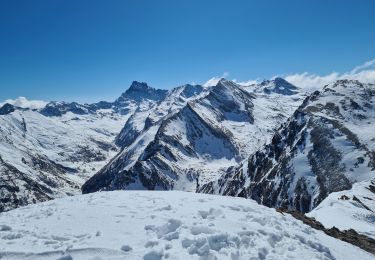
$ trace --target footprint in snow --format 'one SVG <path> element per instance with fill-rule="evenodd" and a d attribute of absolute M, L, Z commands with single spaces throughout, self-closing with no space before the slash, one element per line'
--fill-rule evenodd
<path fill-rule="evenodd" d="M 151 251 L 144 255 L 143 259 L 146 260 L 161 260 L 163 256 L 163 253 L 161 252 L 155 251 Z"/>
<path fill-rule="evenodd" d="M 122 251 L 127 252 L 131 251 L 132 249 L 133 248 L 128 245 L 123 245 L 121 248 Z"/>
<path fill-rule="evenodd" d="M 158 245 L 160 243 L 157 241 L 148 241 L 145 245 L 146 249 L 147 248 L 153 247 Z"/>
<path fill-rule="evenodd" d="M 192 226 L 190 230 L 192 235 L 207 234 L 211 234 L 215 232 L 214 230 L 206 226 Z"/>
<path fill-rule="evenodd" d="M 157 209 L 155 210 L 157 211 L 168 211 L 172 210 L 172 209 L 171 205 L 170 205 Z"/>
<path fill-rule="evenodd" d="M 5 225 L 0 225 L 0 231 L 10 231 L 13 229 L 9 226 Z"/>
<path fill-rule="evenodd" d="M 198 214 L 201 218 L 205 219 L 209 218 L 207 219 L 215 219 L 215 217 L 218 217 L 222 215 L 224 218 L 223 212 L 219 209 L 210 208 L 209 211 L 202 211 L 204 210 L 198 211 Z"/>

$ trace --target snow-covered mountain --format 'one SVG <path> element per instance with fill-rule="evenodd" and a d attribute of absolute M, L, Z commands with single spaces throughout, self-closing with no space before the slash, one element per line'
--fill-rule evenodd
<path fill-rule="evenodd" d="M 259 84 L 253 84 L 248 87 L 253 88 L 253 91 L 259 93 L 263 93 L 261 92 L 268 94 L 275 93 L 285 95 L 293 95 L 298 94 L 299 91 L 298 88 L 284 79 L 279 77 L 274 78 L 276 79 L 270 80 L 266 80 L 262 82 Z"/>
<path fill-rule="evenodd" d="M 309 212 L 321 203 L 331 193 L 346 190 L 351 190 L 357 182 L 370 181 L 375 178 L 375 133 L 374 129 L 375 119 L 375 84 L 363 84 L 357 81 L 349 80 L 339 80 L 310 95 L 294 113 L 291 117 L 274 135 L 270 143 L 250 156 L 241 166 L 229 170 L 221 178 L 202 187 L 202 192 L 251 198 L 264 205 L 283 208 L 296 209 L 302 212 Z M 363 207 L 360 203 L 354 202 L 359 207 Z M 374 216 L 371 209 L 368 213 Z"/>
<path fill-rule="evenodd" d="M 233 167 L 268 142 L 277 127 L 286 120 L 301 103 L 303 94 L 297 93 L 298 89 L 287 82 L 280 79 L 264 82 L 256 86 L 250 86 L 244 87 L 222 78 L 214 87 L 206 87 L 186 85 L 168 92 L 166 99 L 153 108 L 136 112 L 127 122 L 116 141 L 124 148 L 116 157 L 97 174 L 85 183 L 82 189 L 84 193 L 100 190 L 129 189 L 171 189 L 195 191 L 199 186 L 216 178 L 229 167 Z M 280 93 L 276 91 L 264 91 L 258 92 L 259 88 L 280 89 L 291 89 L 296 93 Z"/>
<path fill-rule="evenodd" d="M 329 236 L 321 231 L 312 228 L 295 219 L 291 215 L 280 213 L 273 209 L 259 205 L 253 201 L 245 199 L 174 191 L 163 192 L 147 191 L 112 191 L 69 197 L 20 208 L 0 214 L 0 258 L 5 260 L 24 259 L 36 260 L 51 259 L 142 259 L 148 260 L 161 259 L 294 259 L 375 259 L 373 255 L 357 247 Z"/>
<path fill-rule="evenodd" d="M 22 108 L 6 103 L 0 109 L 0 212 L 21 206 L 58 197 L 80 193 L 80 188 L 84 181 L 98 171 L 114 157 L 120 149 L 115 144 L 115 139 L 132 113 L 141 108 L 154 105 L 164 97 L 166 91 L 153 89 L 144 83 L 134 82 L 129 89 L 113 102 L 101 102 L 93 104 L 85 104 L 61 102 L 51 102 L 39 109 Z"/>
<path fill-rule="evenodd" d="M 116 138 L 116 143 L 120 146 L 125 148 L 131 145 L 141 133 L 146 132 L 150 126 L 154 125 L 163 118 L 168 115 L 174 113 L 188 102 L 197 98 L 205 94 L 204 88 L 199 85 L 190 85 L 188 84 L 183 86 L 177 87 L 167 92 L 163 98 L 164 99 L 157 100 L 160 102 L 153 104 L 148 104 L 140 107 L 133 113 L 120 133 Z"/>
<path fill-rule="evenodd" d="M 346 241 L 374 253 L 375 187 L 375 85 L 351 80 L 340 80 L 310 94 L 280 78 L 245 86 L 221 78 L 215 86 L 184 85 L 168 91 L 154 89 L 145 83 L 135 82 L 115 101 L 90 104 L 51 102 L 45 105 L 40 101 L 32 103 L 25 99 L 15 100 L 0 106 L 0 259 L 84 259 L 98 257 L 116 259 L 187 259 L 272 259 L 289 258 L 346 259 L 351 258 L 372 259 L 372 255 L 332 237 Z M 174 191 L 164 192 L 123 191 L 78 195 L 81 190 L 85 193 L 113 190 L 181 190 L 244 197 L 234 198 Z M 11 209 L 51 199 L 55 200 L 5 212 Z M 305 225 L 291 216 L 304 221 Z"/>

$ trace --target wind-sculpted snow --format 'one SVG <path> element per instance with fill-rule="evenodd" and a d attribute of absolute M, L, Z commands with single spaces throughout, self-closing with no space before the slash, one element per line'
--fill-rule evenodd
<path fill-rule="evenodd" d="M 214 193 L 251 198 L 266 206 L 296 209 L 302 212 L 307 212 L 313 209 L 331 193 L 351 189 L 354 182 L 372 180 L 375 175 L 375 152 L 374 148 L 375 132 L 373 127 L 375 120 L 375 86 L 371 84 L 365 84 L 355 81 L 342 80 L 327 86 L 320 92 L 313 93 L 293 115 L 274 135 L 270 143 L 249 157 L 240 167 L 231 169 L 218 180 L 202 187 L 201 192 Z"/>
<path fill-rule="evenodd" d="M 216 178 L 229 167 L 234 166 L 269 140 L 275 127 L 286 119 L 286 115 L 291 114 L 294 107 L 298 106 L 300 98 L 296 96 L 292 98 L 262 94 L 255 95 L 249 90 L 229 81 L 223 79 L 214 87 L 205 89 L 199 86 L 184 85 L 169 92 L 166 99 L 150 110 L 139 110 L 130 118 L 117 138 L 117 143 L 123 146 L 122 152 L 96 175 L 83 185 L 84 193 L 100 190 L 127 189 L 173 189 L 194 191 L 201 185 Z M 185 99 L 187 91 L 189 98 Z"/>
<path fill-rule="evenodd" d="M 317 231 L 297 220 L 288 214 L 283 214 L 247 199 L 171 191 L 166 192 L 115 191 L 97 193 L 65 198 L 29 206 L 0 214 L 0 259 L 75 259 L 191 259 L 301 259 L 373 259 L 374 256 L 352 245 L 325 235 L 322 231 Z"/>

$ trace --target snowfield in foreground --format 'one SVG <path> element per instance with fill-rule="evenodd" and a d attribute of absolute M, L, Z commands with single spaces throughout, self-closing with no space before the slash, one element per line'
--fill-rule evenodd
<path fill-rule="evenodd" d="M 247 199 L 171 191 L 160 192 L 142 191 L 112 191 L 69 197 L 24 207 L 0 214 L 0 259 L 144 259 L 148 260 L 163 259 L 368 259 L 374 259 L 374 256 L 356 247 L 328 236 L 305 225 L 288 215 L 284 215 Z"/>

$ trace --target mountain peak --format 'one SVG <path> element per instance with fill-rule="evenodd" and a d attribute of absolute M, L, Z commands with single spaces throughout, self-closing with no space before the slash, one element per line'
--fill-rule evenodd
<path fill-rule="evenodd" d="M 12 104 L 6 103 L 0 108 L 0 115 L 6 115 L 11 113 L 15 111 L 15 107 Z"/>
<path fill-rule="evenodd" d="M 167 90 L 157 89 L 150 87 L 147 83 L 143 82 L 133 81 L 131 85 L 128 90 L 125 91 L 117 101 L 121 103 L 122 102 L 126 100 L 133 100 L 137 102 L 139 102 L 145 99 L 156 101 L 160 101 L 164 99 L 165 98 L 168 91 Z"/>
<path fill-rule="evenodd" d="M 55 116 L 62 116 L 62 115 L 67 113 L 68 112 L 72 112 L 73 114 L 82 115 L 92 112 L 89 105 L 82 105 L 76 102 L 72 102 L 70 103 L 62 101 L 50 101 L 44 108 L 40 110 L 41 111 L 39 112 L 45 116 L 50 116 L 48 117 Z"/>
<path fill-rule="evenodd" d="M 152 87 L 148 86 L 148 84 L 144 82 L 133 81 L 131 85 L 127 91 L 125 92 L 138 91 L 145 91 L 153 89 Z"/>
<path fill-rule="evenodd" d="M 181 91 L 181 96 L 183 96 L 185 98 L 190 98 L 194 96 L 198 95 L 205 89 L 200 85 L 185 84 L 182 88 L 183 88 L 182 93 Z"/>
<path fill-rule="evenodd" d="M 280 77 L 276 77 L 275 79 L 271 80 L 265 80 L 259 84 L 261 85 L 259 86 L 263 87 L 263 92 L 267 94 L 275 93 L 285 95 L 293 95 L 297 93 L 298 88 L 289 82 L 284 79 Z"/>
<path fill-rule="evenodd" d="M 224 79 L 226 78 L 221 78 L 218 82 L 215 87 L 231 87 L 236 86 L 236 83 L 230 80 Z"/>
<path fill-rule="evenodd" d="M 296 88 L 296 87 L 284 79 L 280 77 L 275 77 L 273 81 L 276 83 L 274 84 L 281 85 L 291 85 L 292 88 Z"/>
<path fill-rule="evenodd" d="M 224 78 L 221 78 L 219 79 L 217 84 L 222 83 L 224 83 L 228 81 L 228 80 Z"/>

